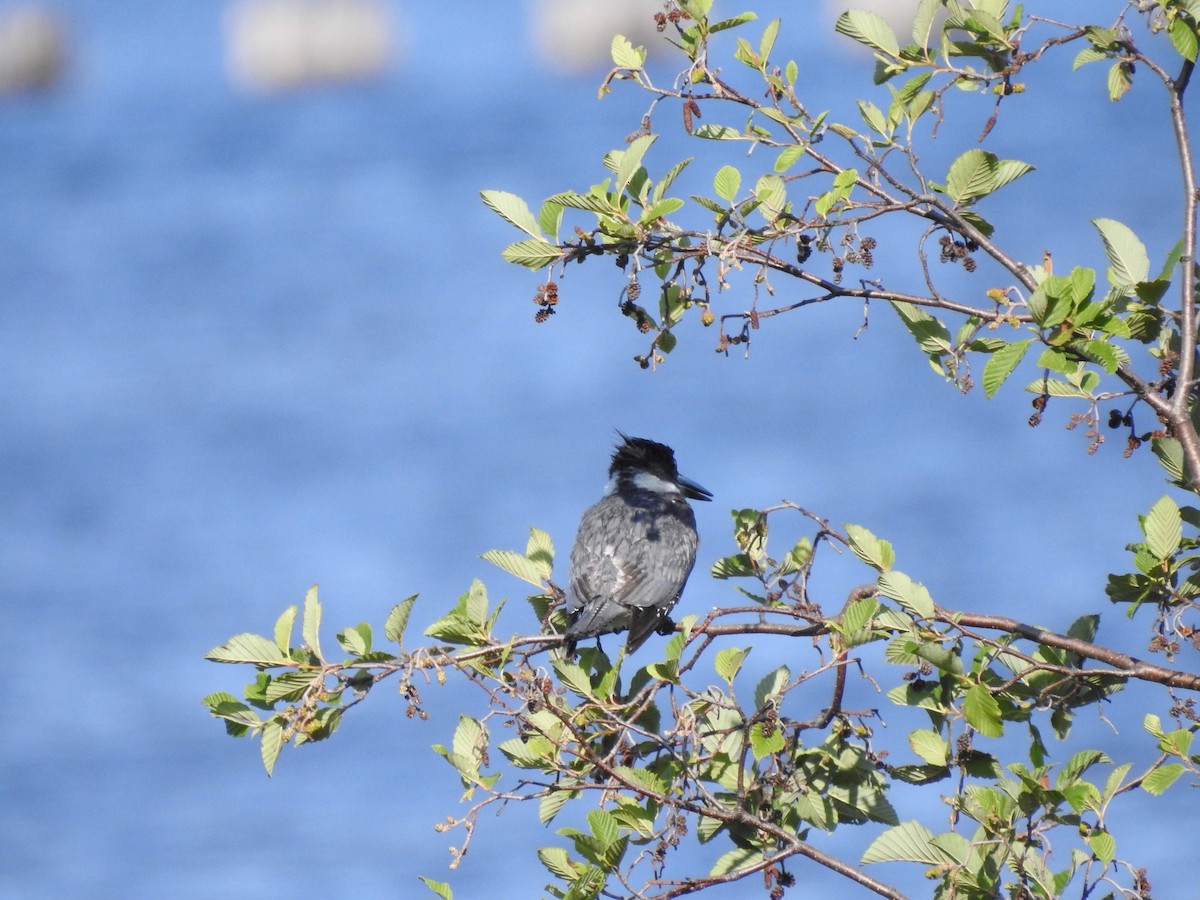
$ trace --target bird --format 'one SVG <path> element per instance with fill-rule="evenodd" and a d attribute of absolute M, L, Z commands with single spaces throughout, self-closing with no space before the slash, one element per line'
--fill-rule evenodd
<path fill-rule="evenodd" d="M 636 651 L 652 633 L 669 624 L 668 614 L 678 601 L 695 562 L 699 539 L 693 510 L 687 500 L 711 501 L 712 493 L 678 472 L 674 451 L 668 446 L 646 438 L 629 437 L 618 431 L 621 441 L 612 453 L 608 482 L 603 498 L 584 512 L 570 557 L 565 603 L 568 620 L 563 648 L 565 658 L 573 658 L 578 640 L 627 630 L 626 653 Z"/>

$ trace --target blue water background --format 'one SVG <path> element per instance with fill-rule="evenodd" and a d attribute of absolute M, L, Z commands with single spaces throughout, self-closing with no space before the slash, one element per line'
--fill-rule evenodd
<path fill-rule="evenodd" d="M 433 720 L 413 723 L 386 686 L 348 718 L 335 741 L 285 755 L 269 781 L 250 742 L 229 740 L 198 703 L 211 690 L 239 692 L 244 673 L 202 661 L 205 651 L 241 630 L 268 632 L 277 615 L 319 581 L 330 631 L 364 620 L 380 626 L 392 603 L 420 591 L 413 631 L 433 620 L 478 576 L 511 602 L 505 629 L 532 630 L 519 585 L 477 559 L 489 547 L 522 548 L 530 525 L 546 528 L 564 553 L 580 510 L 599 495 L 614 427 L 671 442 L 685 471 L 717 495 L 700 513 L 703 569 L 730 549 L 728 509 L 793 499 L 839 522 L 857 522 L 894 541 L 899 563 L 946 605 L 1013 615 L 1062 630 L 1083 612 L 1105 611 L 1103 639 L 1141 653 L 1147 635 L 1105 604 L 1102 573 L 1126 565 L 1123 547 L 1164 485 L 1148 451 L 1123 461 L 1115 435 L 1093 458 L 1056 403 L 1039 429 L 1027 429 L 1029 368 L 993 402 L 940 383 L 888 310 L 873 307 L 865 333 L 858 304 L 831 303 L 765 323 L 747 359 L 713 353 L 714 335 L 689 319 L 669 363 L 650 374 L 631 363 L 644 341 L 613 311 L 622 276 L 606 262 L 573 269 L 561 283 L 561 312 L 546 326 L 533 325 L 535 275 L 501 262 L 499 249 L 519 236 L 478 202 L 480 188 L 503 188 L 533 199 L 603 179 L 600 157 L 635 129 L 647 99 L 628 86 L 597 103 L 599 71 L 573 78 L 539 65 L 526 33 L 528 8 L 495 3 L 411 4 L 402 11 L 408 59 L 374 84 L 261 98 L 231 88 L 223 70 L 218 4 L 190 0 L 159 4 L 62 1 L 73 57 L 59 90 L 0 105 L 0 362 L 0 607 L 9 711 L 0 742 L 0 896 L 18 898 L 180 898 L 302 893 L 322 897 L 424 897 L 417 874 L 454 881 L 457 897 L 528 898 L 548 879 L 531 848 L 561 841 L 526 808 L 484 818 L 463 868 L 452 874 L 437 821 L 460 812 L 457 777 L 428 747 L 449 740 L 458 708 L 483 713 L 479 697 L 457 688 L 426 689 Z M 1105 267 L 1090 217 L 1112 216 L 1136 228 L 1158 266 L 1179 220 L 1162 100 L 1109 103 L 1099 65 L 1007 103 L 989 147 L 1039 166 L 990 207 L 1016 257 Z M 786 15 L 782 39 L 818 99 L 846 119 L 870 61 L 834 50 L 828 20 L 761 3 Z M 1146 865 L 1166 897 L 1194 882 L 1161 831 L 1137 823 L 1191 814 L 1184 789 L 1157 801 L 1133 796 L 1141 812 L 1117 831 L 1119 853 Z M 1114 731 L 1093 716 L 1079 726 L 1097 745 L 1154 758 L 1139 715 L 1165 709 L 1151 693 Z M 663 111 L 654 167 L 699 153 L 692 190 L 704 191 L 727 148 L 695 148 Z M 881 229 L 876 275 L 915 285 L 910 242 Z M 947 125 L 928 158 L 948 160 L 974 144 L 985 110 L 960 131 Z M 856 896 L 840 879 L 800 864 L 801 896 Z M 838 562 L 818 587 L 831 608 L 865 572 Z M 727 586 L 696 577 L 683 612 L 731 601 Z M 819 844 L 854 860 L 875 832 L 849 829 Z M 950 287 L 977 304 L 993 280 L 952 275 Z M 916 870 L 873 871 L 919 896 L 927 890 Z M 815 660 L 785 646 L 758 649 L 762 668 L 778 652 L 798 670 Z M 745 309 L 751 287 L 743 274 L 717 311 Z M 684 856 L 697 874 L 711 865 L 710 846 Z M 887 708 L 892 737 L 913 723 Z M 807 296 L 798 286 L 776 283 L 780 299 Z"/>

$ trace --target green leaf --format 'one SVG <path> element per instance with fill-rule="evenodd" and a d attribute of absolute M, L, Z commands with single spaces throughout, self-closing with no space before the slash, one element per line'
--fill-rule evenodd
<path fill-rule="evenodd" d="M 274 642 L 282 654 L 288 654 L 291 648 L 291 635 L 298 610 L 297 605 L 292 605 L 277 619 L 274 630 Z"/>
<path fill-rule="evenodd" d="M 555 245 L 542 239 L 517 241 L 507 246 L 502 252 L 502 258 L 509 262 L 534 270 L 543 268 L 555 262 L 561 255 L 559 248 Z"/>
<path fill-rule="evenodd" d="M 839 33 L 894 58 L 899 57 L 899 47 L 897 39 L 891 27 L 886 20 L 874 12 L 852 10 L 843 13 L 836 22 L 835 30 Z"/>
<path fill-rule="evenodd" d="M 755 700 L 756 708 L 761 709 L 770 701 L 777 699 L 779 693 L 788 682 L 790 678 L 790 669 L 786 666 L 780 666 L 763 677 L 755 688 Z"/>
<path fill-rule="evenodd" d="M 682 199 L 672 197 L 663 199 L 647 207 L 639 218 L 639 223 L 644 224 L 652 222 L 660 218 L 665 218 L 685 205 Z"/>
<path fill-rule="evenodd" d="M 1116 220 L 1104 218 L 1092 219 L 1092 224 L 1097 228 L 1103 241 L 1109 264 L 1107 279 L 1115 287 L 1127 287 L 1135 285 L 1147 279 L 1149 272 L 1149 259 L 1144 245 L 1131 229 Z"/>
<path fill-rule="evenodd" d="M 1111 864 L 1116 856 L 1115 839 L 1106 830 L 1095 829 L 1087 837 L 1087 842 L 1098 859 L 1105 864 Z"/>
<path fill-rule="evenodd" d="M 912 27 L 912 35 L 914 40 L 919 47 L 924 48 L 929 46 L 933 28 L 934 19 L 940 4 L 940 0 L 921 0 L 914 15 Z"/>
<path fill-rule="evenodd" d="M 624 192 L 641 166 L 644 155 L 657 138 L 657 135 L 640 135 L 622 153 L 616 175 L 614 191 L 618 196 Z"/>
<path fill-rule="evenodd" d="M 569 860 L 566 850 L 560 847 L 547 847 L 538 849 L 537 855 L 544 866 L 553 874 L 568 881 L 573 881 L 579 876 L 579 868 Z M 565 796 L 566 792 L 561 793 Z"/>
<path fill-rule="evenodd" d="M 539 800 L 538 812 L 540 823 L 545 824 L 553 820 L 561 809 L 572 796 L 572 792 L 564 790 L 554 790 Z M 563 854 L 565 859 L 565 850 Z"/>
<path fill-rule="evenodd" d="M 928 591 L 923 584 L 914 581 L 901 571 L 885 571 L 878 578 L 879 589 L 881 594 L 896 601 L 910 613 L 922 618 L 932 618 L 935 613 L 935 605 Z"/>
<path fill-rule="evenodd" d="M 733 166 L 725 165 L 714 175 L 714 190 L 718 197 L 728 202 L 733 203 L 740 188 L 741 180 L 740 172 Z"/>
<path fill-rule="evenodd" d="M 1195 28 L 1185 17 L 1177 17 L 1168 25 L 1168 32 L 1173 45 L 1178 53 L 1190 62 L 1195 62 L 1198 48 L 1198 41 Z"/>
<path fill-rule="evenodd" d="M 711 876 L 722 876 L 753 865 L 762 859 L 762 850 L 746 847 L 738 847 L 723 854 L 713 866 L 709 874 Z"/>
<path fill-rule="evenodd" d="M 731 683 L 736 676 L 746 656 L 750 653 L 750 648 L 741 648 L 731 647 L 723 649 L 716 654 L 714 662 L 715 670 L 718 676 Z"/>
<path fill-rule="evenodd" d="M 934 834 L 917 821 L 910 821 L 890 828 L 874 840 L 863 855 L 860 862 L 866 864 L 879 862 L 908 861 L 940 866 L 960 863 L 959 859 L 940 847 L 935 841 Z"/>
<path fill-rule="evenodd" d="M 274 665 L 292 661 L 279 648 L 275 642 L 260 635 L 249 633 L 243 633 L 232 638 L 225 643 L 211 650 L 205 655 L 205 659 L 216 662 L 229 663 L 249 663 L 257 665 Z"/>
<path fill-rule="evenodd" d="M 969 724 L 978 732 L 987 737 L 1000 737 L 1003 733 L 1003 724 L 1001 720 L 999 703 L 983 684 L 975 684 L 966 693 L 963 703 L 964 714 Z"/>
<path fill-rule="evenodd" d="M 1149 551 L 1157 560 L 1165 560 L 1171 557 L 1179 548 L 1182 537 L 1182 519 L 1178 505 L 1168 496 L 1164 495 L 1153 506 L 1143 520 L 1142 525 Z"/>
<path fill-rule="evenodd" d="M 538 213 L 538 224 L 543 233 L 550 236 L 557 242 L 564 211 L 563 205 L 547 201 L 540 206 Z"/>
<path fill-rule="evenodd" d="M 1010 183 L 1018 178 L 1035 170 L 1034 166 L 1018 160 L 998 160 L 993 191 Z"/>
<path fill-rule="evenodd" d="M 704 139 L 719 140 L 750 140 L 749 136 L 741 131 L 728 126 L 713 124 L 705 124 L 693 130 L 693 136 Z"/>
<path fill-rule="evenodd" d="M 764 174 L 758 181 L 754 189 L 754 193 L 767 220 L 773 222 L 783 210 L 786 204 L 786 188 L 783 179 L 774 174 Z"/>
<path fill-rule="evenodd" d="M 322 614 L 322 610 L 318 597 L 317 585 L 315 585 L 307 591 L 304 602 L 302 625 L 302 638 L 304 642 L 318 659 L 323 659 L 319 642 L 319 634 Z"/>
<path fill-rule="evenodd" d="M 732 17 L 714 22 L 710 24 L 708 29 L 710 33 L 715 33 L 720 31 L 727 30 L 757 19 L 757 15 L 752 12 L 745 12 Z"/>
<path fill-rule="evenodd" d="M 392 642 L 402 645 L 404 632 L 417 597 L 415 593 L 394 606 L 390 612 L 385 623 L 385 637 Z"/>
<path fill-rule="evenodd" d="M 279 718 L 272 718 L 263 725 L 260 738 L 260 745 L 261 757 L 265 770 L 269 777 L 273 774 L 273 770 L 283 745 L 283 726 Z"/>
<path fill-rule="evenodd" d="M 982 383 L 986 398 L 992 398 L 1023 358 L 1033 342 L 1032 338 L 1007 344 L 992 354 L 985 365 L 982 377 Z"/>
<path fill-rule="evenodd" d="M 642 47 L 635 48 L 627 38 L 619 34 L 613 37 L 611 44 L 611 55 L 614 65 L 618 68 L 640 70 L 644 64 L 646 56 L 646 50 Z"/>
<path fill-rule="evenodd" d="M 1124 60 L 1119 60 L 1110 68 L 1107 80 L 1107 84 L 1110 100 L 1119 101 L 1131 87 L 1132 82 L 1133 68 L 1132 64 Z"/>
<path fill-rule="evenodd" d="M 446 900 L 453 900 L 453 896 L 451 888 L 447 883 L 435 881 L 424 876 L 418 876 L 420 880 L 438 896 Z"/>
<path fill-rule="evenodd" d="M 1152 451 L 1159 461 L 1161 465 L 1174 482 L 1180 482 L 1184 479 L 1185 464 L 1181 445 L 1177 439 L 1166 437 L 1154 439 L 1152 443 Z"/>
<path fill-rule="evenodd" d="M 943 767 L 947 765 L 949 757 L 949 747 L 945 739 L 935 732 L 928 729 L 918 729 L 909 734 L 909 745 L 922 760 L 932 766 Z"/>
<path fill-rule="evenodd" d="M 485 205 L 494 211 L 503 219 L 536 239 L 542 239 L 542 229 L 525 201 L 517 195 L 508 192 L 496 190 L 482 190 L 480 195 Z"/>
<path fill-rule="evenodd" d="M 998 187 L 998 175 L 999 163 L 995 154 L 979 149 L 971 149 L 960 155 L 951 165 L 946 178 L 946 193 L 957 203 L 987 195 Z"/>
<path fill-rule="evenodd" d="M 793 145 L 784 148 L 779 154 L 774 165 L 774 171 L 781 174 L 789 169 L 804 155 L 806 148 L 801 145 Z"/>
<path fill-rule="evenodd" d="M 772 721 L 769 726 L 765 721 L 754 722 L 750 729 L 750 743 L 752 752 L 756 760 L 760 759 L 783 750 L 786 745 L 784 734 L 777 721 Z"/>
<path fill-rule="evenodd" d="M 867 529 L 853 524 L 846 524 L 845 527 L 852 551 L 865 563 L 881 572 L 885 572 L 889 570 L 894 561 L 894 552 L 891 545 L 888 541 L 877 538 Z"/>
<path fill-rule="evenodd" d="M 1186 767 L 1179 763 L 1171 763 L 1160 766 L 1147 775 L 1143 780 L 1141 786 L 1143 790 L 1152 795 L 1157 796 L 1162 794 L 1186 771 Z"/>
<path fill-rule="evenodd" d="M 760 58 L 765 62 L 768 58 L 773 48 L 779 32 L 781 21 L 779 18 L 775 18 L 766 25 L 762 36 L 760 40 L 759 53 Z"/>
<path fill-rule="evenodd" d="M 491 550 L 482 554 L 481 558 L 515 577 L 528 583 L 540 589 L 544 588 L 543 579 L 544 568 L 526 557 L 513 551 L 501 550 Z"/>

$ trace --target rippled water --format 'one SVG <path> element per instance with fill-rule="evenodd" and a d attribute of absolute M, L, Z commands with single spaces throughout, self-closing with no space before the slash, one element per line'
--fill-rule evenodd
<path fill-rule="evenodd" d="M 1089 460 L 1082 439 L 1051 422 L 1030 432 L 1024 396 L 958 398 L 928 375 L 894 321 L 877 309 L 861 338 L 859 308 L 824 308 L 765 327 L 748 361 L 715 357 L 710 334 L 690 326 L 668 366 L 650 376 L 629 362 L 642 345 L 615 313 L 616 271 L 570 272 L 560 316 L 543 328 L 532 325 L 534 277 L 501 263 L 497 252 L 513 235 L 477 202 L 480 188 L 504 188 L 534 198 L 602 179 L 600 157 L 635 127 L 645 102 L 627 89 L 597 105 L 595 81 L 550 75 L 531 60 L 514 7 L 460 3 L 454 15 L 412 8 L 409 63 L 373 85 L 263 98 L 235 93 L 224 80 L 214 4 L 190 0 L 157 7 L 63 2 L 75 56 L 66 82 L 50 96 L 13 100 L 0 107 L 0 220 L 7 224 L 0 262 L 0 573 L 10 710 L 0 747 L 0 893 L 17 898 L 246 896 L 267 891 L 337 897 L 421 896 L 417 873 L 446 878 L 446 839 L 431 824 L 456 811 L 457 781 L 427 747 L 448 737 L 461 697 L 445 692 L 435 721 L 417 727 L 385 690 L 349 719 L 334 742 L 283 757 L 274 780 L 263 777 L 253 744 L 228 740 L 197 702 L 209 690 L 239 691 L 240 673 L 202 662 L 202 653 L 239 630 L 268 630 L 277 614 L 320 580 L 329 626 L 382 620 L 393 602 L 420 590 L 425 623 L 480 575 L 498 596 L 520 591 L 476 558 L 492 546 L 521 547 L 530 524 L 550 529 L 561 549 L 571 540 L 576 515 L 600 490 L 614 426 L 674 443 L 685 471 L 718 495 L 700 519 L 708 559 L 728 551 L 728 509 L 790 499 L 893 538 L 904 566 L 946 603 L 976 610 L 1007 596 L 1005 610 L 1062 629 L 1079 613 L 1105 607 L 1095 553 L 1115 564 L 1162 485 L 1149 456 L 1124 463 L 1113 446 Z M 1096 101 L 1103 74 L 1076 77 L 1069 97 L 1031 99 L 1023 125 L 1002 123 L 994 137 L 1041 166 L 1037 189 L 1014 194 L 1038 226 L 1065 202 L 1071 227 L 1048 237 L 1007 206 L 1018 255 L 1101 263 L 1087 217 L 1112 214 L 1138 228 L 1159 258 L 1171 240 L 1155 214 L 1170 198 L 1155 172 L 1124 180 L 1115 152 L 1080 147 L 1076 135 L 1097 116 L 1127 134 L 1126 160 L 1164 132 L 1133 109 Z M 531 854 L 505 846 L 512 826 L 487 820 L 456 882 L 460 896 L 527 897 L 545 880 Z M 805 41 L 802 71 L 832 104 L 847 99 L 839 68 L 864 64 Z M 699 609 L 728 597 L 703 579 L 684 600 Z M 664 137 L 658 164 L 703 151 Z M 1082 169 L 1096 173 L 1060 198 L 1047 190 Z M 545 840 L 530 811 L 505 814 Z M 1148 862 L 1163 851 L 1124 836 Z M 514 603 L 511 629 L 533 628 Z"/>

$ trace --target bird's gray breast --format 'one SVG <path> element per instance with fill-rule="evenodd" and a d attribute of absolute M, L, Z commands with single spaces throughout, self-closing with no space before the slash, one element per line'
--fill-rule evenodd
<path fill-rule="evenodd" d="M 606 604 L 611 601 L 625 608 L 668 608 L 674 604 L 694 564 L 698 542 L 694 513 L 683 498 L 649 491 L 638 491 L 625 495 L 616 494 L 606 497 L 585 512 L 571 555 L 566 609 L 573 613 L 590 604 Z"/>

